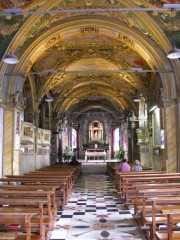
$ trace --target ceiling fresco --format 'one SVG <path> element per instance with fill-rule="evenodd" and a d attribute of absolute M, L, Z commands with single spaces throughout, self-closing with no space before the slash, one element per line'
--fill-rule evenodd
<path fill-rule="evenodd" d="M 33 7 L 35 7 L 35 6 L 40 4 L 41 2 L 41 4 L 46 1 L 36 0 L 11 0 L 13 1 L 7 0 L 1 0 L 0 3 L 0 10 L 3 10 L 7 8 L 22 8 L 24 10 L 29 10 Z"/>
<path fill-rule="evenodd" d="M 166 70 L 167 66 L 163 66 L 163 60 L 158 59 L 158 56 L 164 56 L 167 51 L 174 42 L 178 48 L 180 45 L 180 11 L 143 11 L 139 12 L 135 11 L 117 11 L 91 12 L 83 13 L 80 9 L 116 8 L 135 8 L 139 7 L 148 8 L 162 8 L 164 3 L 175 4 L 180 4 L 178 0 L 171 1 L 119 0 L 70 0 L 62 1 L 58 0 L 46 1 L 16 0 L 12 1 L 6 0 L 0 0 L 0 40 L 1 44 L 0 55 L 2 57 L 7 53 L 13 51 L 19 55 L 20 59 L 20 64 L 13 68 L 15 72 L 20 72 L 25 81 L 25 87 L 31 89 L 33 96 L 32 105 L 39 105 L 49 93 L 55 100 L 52 104 L 53 111 L 66 112 L 70 114 L 74 112 L 82 113 L 91 112 L 102 111 L 105 113 L 111 113 L 111 119 L 115 118 L 122 112 L 126 112 L 133 109 L 134 111 L 138 111 L 138 105 L 133 102 L 133 98 L 138 95 L 143 96 L 147 102 L 151 102 L 157 98 L 162 87 L 160 73 L 156 72 L 162 67 Z M 70 10 L 75 9 L 80 11 L 72 12 L 24 15 L 18 15 L 4 16 L 3 11 L 8 8 L 20 8 L 25 12 L 35 11 L 66 10 Z M 148 72 L 139 72 L 135 70 L 140 68 Z M 74 117 L 77 119 L 82 116 L 79 114 Z M 135 69 L 132 73 L 130 69 Z M 23 74 L 28 72 L 33 74 Z"/>

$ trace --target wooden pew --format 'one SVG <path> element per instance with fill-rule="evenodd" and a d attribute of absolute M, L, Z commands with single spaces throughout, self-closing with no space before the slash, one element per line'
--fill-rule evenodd
<path fill-rule="evenodd" d="M 47 166 L 43 168 L 38 169 L 37 171 L 58 171 L 60 173 L 67 172 L 69 173 L 70 171 L 73 175 L 75 181 L 77 180 L 80 174 L 80 171 L 79 166 L 73 166 L 61 164 L 57 164 L 55 165 Z"/>
<path fill-rule="evenodd" d="M 0 186 L 0 204 L 4 203 L 3 202 L 3 196 L 6 196 L 6 202 L 11 205 L 5 209 L 12 212 L 16 212 L 16 203 L 22 211 L 28 210 L 24 206 L 24 204 L 28 206 L 28 204 L 32 205 L 32 199 L 29 199 L 29 196 L 23 196 L 27 194 L 32 196 L 36 198 L 40 194 L 42 198 L 42 196 L 45 192 L 53 190 L 52 192 L 55 193 L 55 190 L 57 190 L 57 182 L 58 184 L 58 189 L 60 181 L 69 193 L 71 189 L 72 191 L 72 186 L 78 174 L 77 171 L 78 167 L 72 167 L 68 168 L 58 169 L 51 168 L 47 170 L 37 171 L 25 175 L 19 176 L 8 176 L 4 179 L 0 179 L 0 183 L 8 183 L 5 185 Z M 44 217 L 42 223 L 42 219 L 40 216 L 40 229 L 41 227 L 40 233 L 43 240 L 45 239 L 45 233 L 42 231 L 45 227 Z M 52 189 L 47 189 L 46 184 L 56 186 Z M 40 211 L 42 216 L 45 207 L 41 206 Z M 55 197 L 53 194 L 53 204 L 54 206 L 55 201 Z M 16 199 L 15 203 L 10 201 L 12 201 L 16 195 Z M 14 183 L 19 184 L 14 186 L 15 185 L 8 185 Z M 49 202 L 44 205 L 48 204 L 48 208 L 51 204 Z M 42 185 L 41 189 L 39 189 L 39 185 Z M 49 214 L 53 212 L 48 210 Z M 23 198 L 26 197 L 23 202 Z M 35 191 L 35 187 L 36 189 L 38 191 Z M 11 200 L 11 195 L 13 196 Z M 8 186 L 8 190 L 6 190 L 7 188 Z M 26 190 L 23 188 L 27 188 Z M 23 207 L 21 206 L 23 203 Z M 33 239 L 35 239 L 33 235 Z M 67 202 L 67 196 L 66 200 Z M 20 184 L 24 185 L 19 185 Z M 34 201 L 33 204 L 34 206 Z M 24 239 L 26 238 L 21 238 Z"/>
<path fill-rule="evenodd" d="M 116 178 L 117 177 L 118 179 L 118 176 L 115 176 L 120 174 L 123 173 L 125 173 L 117 170 L 117 169 L 120 163 L 121 162 L 116 162 L 114 163 L 107 163 L 107 173 L 114 181 Z M 144 172 L 148 172 L 146 171 L 152 172 L 150 171 L 155 172 L 157 171 L 153 171 L 151 167 L 142 166 L 143 173 Z M 133 163 L 129 163 L 129 164 L 131 167 L 131 169 L 134 164 Z M 137 173 L 133 171 L 128 172 L 131 174 L 132 173 Z"/>
<path fill-rule="evenodd" d="M 53 180 L 57 179 L 58 182 L 63 183 L 61 182 L 66 183 L 67 187 L 72 190 L 72 182 L 71 177 L 66 175 L 67 176 L 60 176 L 57 174 L 52 175 L 42 174 L 42 175 L 35 172 L 35 173 L 28 174 L 24 175 L 8 175 L 4 176 L 9 180 L 10 178 L 12 183 L 13 178 L 15 179 L 19 178 L 17 179 L 28 179 L 35 182 L 39 182 L 36 180 L 39 180 L 41 177 L 42 179 L 47 181 L 51 179 Z M 1 178 L 0 180 L 1 182 Z"/>
<path fill-rule="evenodd" d="M 126 184 L 123 182 L 122 182 L 121 195 L 123 197 L 124 197 L 126 204 L 130 198 L 131 199 L 134 195 L 134 198 L 137 194 L 137 192 L 138 190 L 136 186 L 138 185 L 139 186 L 144 184 L 144 180 L 143 182 L 138 182 L 138 184 L 135 180 L 135 182 L 132 183 L 132 181 L 130 184 Z M 159 173 L 155 173 L 151 174 L 147 173 L 148 174 L 142 174 L 139 176 L 142 178 L 153 177 L 160 177 L 169 176 L 167 177 L 172 176 L 177 176 L 177 174 L 171 173 L 173 174 L 168 174 L 162 173 L 164 174 Z M 138 176 L 140 175 L 137 174 L 133 175 L 126 175 L 122 176 L 122 181 L 125 179 L 136 178 L 140 177 Z M 147 184 L 149 184 L 148 182 Z M 178 175 L 179 177 L 179 174 Z"/>
<path fill-rule="evenodd" d="M 173 233 L 174 226 L 177 222 L 177 220 L 173 217 L 177 216 L 180 217 L 180 209 L 177 209 L 175 205 L 173 209 L 168 207 L 166 209 L 162 209 L 161 211 L 162 215 L 167 217 L 167 232 L 165 232 L 157 231 L 155 234 L 156 239 L 159 240 L 179 240 L 180 238 L 180 233 L 175 231 Z"/>
<path fill-rule="evenodd" d="M 62 194 L 59 194 L 59 186 L 57 185 L 37 185 L 39 184 L 31 185 L 11 185 L 5 184 L 7 185 L 0 185 L 0 191 L 4 189 L 7 190 L 29 191 L 50 191 L 48 190 L 53 191 L 52 198 L 52 204 L 51 208 L 53 212 L 53 216 L 55 220 L 57 217 L 57 204 L 59 207 L 59 201 L 62 201 Z M 58 195 L 57 193 L 58 191 Z"/>
<path fill-rule="evenodd" d="M 62 172 L 64 173 L 62 174 L 61 174 L 57 171 L 37 171 L 33 172 L 30 172 L 20 176 L 33 177 L 33 178 L 36 177 L 45 177 L 50 178 L 48 177 L 55 178 L 59 178 L 57 179 L 68 181 L 66 182 L 67 188 L 67 190 L 70 194 L 72 190 L 75 182 L 74 177 L 75 176 L 71 173 Z M 6 177 L 12 177 L 7 175 Z"/>
<path fill-rule="evenodd" d="M 180 182 L 178 183 L 168 183 L 152 184 L 148 183 L 144 184 L 135 184 L 135 185 L 131 187 L 136 189 L 136 193 L 134 198 L 134 195 L 130 200 L 134 205 L 134 215 L 138 215 L 138 213 L 142 211 L 143 200 L 143 196 L 142 191 L 149 190 L 150 188 L 150 192 L 154 192 L 153 191 L 152 189 L 156 189 L 155 191 L 159 192 L 158 191 L 159 188 L 162 191 L 161 189 L 164 189 L 167 193 L 167 189 L 180 188 Z M 152 193 L 155 194 L 157 194 L 156 193 Z M 147 206 L 146 210 L 148 208 Z M 151 207 L 150 210 L 151 212 Z"/>
<path fill-rule="evenodd" d="M 47 177 L 43 176 L 38 178 L 39 177 L 35 177 L 29 176 L 31 177 L 19 176 L 11 176 L 13 177 L 0 178 L 0 182 L 10 184 L 21 184 L 40 185 L 57 185 L 58 183 L 59 188 L 62 189 L 63 193 L 63 201 L 62 205 L 64 205 L 66 203 L 70 193 L 70 191 L 68 188 L 66 179 L 57 178 L 53 177 Z"/>
<path fill-rule="evenodd" d="M 13 223 L 17 224 L 24 225 L 24 226 L 26 230 L 26 235 L 23 235 L 23 239 L 30 240 L 32 240 L 32 235 L 31 228 L 32 222 L 31 222 L 33 217 L 37 215 L 38 215 L 38 209 L 34 209 L 36 208 L 30 210 L 28 209 L 20 210 L 19 208 L 17 209 L 13 209 L 13 212 L 12 210 L 7 208 L 8 207 L 0 207 L 0 223 L 3 224 Z M 40 240 L 40 239 L 42 240 L 43 239 L 42 236 L 33 234 L 33 239 Z M 22 235 L 21 237 L 17 235 L 15 239 L 17 240 L 22 239 Z M 0 230 L 1 232 L 1 227 Z"/>
<path fill-rule="evenodd" d="M 0 240 L 16 240 L 17 239 L 16 236 L 17 238 L 17 233 L 15 232 L 9 231 L 11 232 L 1 232 L 0 230 Z"/>
<path fill-rule="evenodd" d="M 137 177 L 136 175 L 135 177 L 129 176 L 124 176 L 122 177 L 121 188 L 122 195 L 127 198 L 127 189 L 132 188 L 132 185 L 143 183 L 155 183 L 172 182 L 180 182 L 180 174 L 155 174 L 150 176 L 148 175 L 141 175 Z"/>
<path fill-rule="evenodd" d="M 137 176 L 147 174 L 151 175 L 152 174 L 164 174 L 167 172 L 163 171 L 159 171 L 149 170 L 145 170 L 137 172 L 133 171 L 117 171 L 117 169 L 115 173 L 116 185 L 119 190 L 119 187 L 118 187 L 122 176 L 126 176 L 124 175 L 131 176 Z"/>
<path fill-rule="evenodd" d="M 145 201 L 145 205 L 148 201 L 148 205 L 150 202 L 152 206 L 152 216 L 144 216 L 145 224 L 150 226 L 150 239 L 153 240 L 155 239 L 155 233 L 157 228 L 157 224 L 166 224 L 167 222 L 167 221 L 166 217 L 158 216 L 157 217 L 157 213 L 156 209 L 158 208 L 158 210 L 161 206 L 170 205 L 172 206 L 173 204 L 176 208 L 176 205 L 180 206 L 180 197 L 178 196 L 165 196 L 167 197 L 161 196 L 157 196 L 159 197 L 147 197 Z M 175 220 L 178 222 L 180 222 L 180 217 L 177 217 Z"/>
<path fill-rule="evenodd" d="M 166 188 L 161 188 L 163 189 L 143 189 L 139 191 L 139 193 L 141 197 L 141 203 L 142 207 L 140 213 L 142 219 L 141 224 L 144 225 L 144 220 L 147 214 L 150 214 L 148 213 L 152 212 L 152 205 L 149 205 L 148 207 L 148 201 L 146 201 L 147 198 L 152 197 L 164 197 L 164 198 L 172 196 L 180 196 L 180 188 L 172 188 L 168 189 L 168 193 Z M 157 208 L 156 209 L 157 212 L 161 210 Z M 136 202 L 135 205 L 137 204 Z"/>
<path fill-rule="evenodd" d="M 164 174 L 161 176 L 162 175 L 150 176 L 150 177 L 145 175 L 141 175 L 138 177 L 128 177 L 124 176 L 124 183 L 125 181 L 124 187 L 125 185 L 127 189 L 137 185 L 139 184 L 140 185 L 144 183 L 159 183 L 159 184 L 164 182 L 167 183 L 177 183 L 179 181 L 180 183 L 180 178 L 179 174 Z M 146 218 L 146 222 L 148 219 L 148 225 L 151 225 L 150 223 L 150 219 Z M 152 238 L 152 231 L 151 233 L 151 240 Z M 153 226 L 152 224 L 152 230 L 153 228 L 154 230 Z M 165 190 L 166 194 L 167 194 L 167 189 L 166 192 Z M 174 191 L 176 190 L 171 190 Z M 164 191 L 163 189 L 162 191 Z M 179 191 L 178 189 L 177 191 Z M 152 206 L 151 207 L 152 209 Z"/>
<path fill-rule="evenodd" d="M 116 186 L 119 192 L 123 191 L 122 190 L 123 178 L 126 177 L 137 177 L 146 175 L 149 176 L 153 174 L 153 175 L 156 174 L 154 175 L 159 174 L 163 174 L 166 172 L 160 171 L 145 171 L 135 172 L 131 171 L 127 172 L 116 171 Z"/>
<path fill-rule="evenodd" d="M 12 199 L 17 197 L 22 199 L 35 198 L 33 199 L 39 198 L 47 200 L 47 212 L 48 212 L 47 216 L 42 215 L 38 217 L 44 218 L 43 219 L 43 222 L 49 225 L 49 229 L 52 229 L 54 222 L 56 219 L 55 215 L 54 217 L 53 214 L 52 207 L 54 207 L 57 211 L 56 202 L 54 202 L 55 197 L 54 195 L 55 193 L 51 190 L 35 191 L 25 190 L 27 191 L 11 190 L 1 189 L 0 192 L 0 197 L 5 198 L 12 198 Z M 39 221 L 41 220 L 37 219 L 38 222 L 41 222 Z"/>
<path fill-rule="evenodd" d="M 13 212 L 12 209 L 15 207 L 22 208 L 23 210 L 23 206 L 34 207 L 36 208 L 36 211 L 39 210 L 39 216 L 40 214 L 39 223 L 40 227 L 39 231 L 40 231 L 41 240 L 44 240 L 45 238 L 45 225 L 43 219 L 43 215 L 44 209 L 43 211 L 44 206 L 48 204 L 48 201 L 43 198 L 44 199 L 38 198 L 23 198 L 25 199 L 19 198 L 4 198 L 0 197 L 0 204 L 3 208 L 3 205 L 9 205 L 11 208 L 11 212 Z M 11 224 L 13 223 L 12 219 L 9 219 L 9 224 Z M 33 220 L 31 220 L 32 225 L 33 224 Z M 24 209 L 27 210 L 28 212 L 28 209 Z M 30 210 L 32 210 L 31 208 Z M 36 222 L 37 224 L 37 221 Z"/>
<path fill-rule="evenodd" d="M 111 179 L 115 180 L 115 179 L 116 173 L 115 175 L 118 165 L 120 164 L 118 163 L 108 163 L 107 161 L 106 174 L 108 175 L 112 178 Z"/>

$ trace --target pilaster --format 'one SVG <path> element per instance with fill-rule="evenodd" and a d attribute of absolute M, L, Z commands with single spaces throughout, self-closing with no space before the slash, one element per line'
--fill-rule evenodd
<path fill-rule="evenodd" d="M 3 171 L 2 173 L 3 159 L 3 109 L 0 105 L 0 134 L 1 132 L 0 137 L 0 177 L 2 177 Z"/>
<path fill-rule="evenodd" d="M 164 114 L 165 132 L 165 137 L 166 161 L 166 166 L 167 172 L 177 172 L 177 146 L 177 130 L 176 111 L 176 105 L 174 101 L 170 101 L 170 100 L 168 101 L 164 101 Z"/>
<path fill-rule="evenodd" d="M 176 107 L 176 116 L 177 130 L 177 134 L 176 132 L 177 136 L 177 171 L 180 172 L 180 135 L 179 137 L 180 129 L 180 97 L 177 98 Z"/>
<path fill-rule="evenodd" d="M 1 106 L 3 110 L 2 123 L 3 121 L 2 130 L 2 134 L 3 138 L 2 143 L 2 176 L 4 176 L 8 174 L 19 174 L 19 164 L 20 144 L 20 137 L 21 125 L 20 127 L 21 119 L 21 114 L 22 108 L 16 107 L 15 108 L 14 103 L 2 103 L 1 101 Z"/>
<path fill-rule="evenodd" d="M 14 109 L 9 107 L 10 108 L 5 107 L 4 110 L 3 123 L 4 121 L 3 130 L 3 137 L 4 135 L 3 142 L 3 164 L 2 162 L 3 168 L 3 176 L 9 174 L 13 174 L 13 146 L 14 130 L 13 132 L 14 126 Z"/>

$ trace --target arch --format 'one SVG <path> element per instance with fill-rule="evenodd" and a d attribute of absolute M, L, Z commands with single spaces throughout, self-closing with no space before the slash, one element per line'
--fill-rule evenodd
<path fill-rule="evenodd" d="M 42 50 L 43 48 L 43 51 L 47 50 L 47 43 L 52 37 L 57 36 L 57 31 L 59 36 L 66 30 L 70 30 L 82 27 L 88 26 L 89 22 L 93 25 L 99 28 L 109 30 L 110 32 L 114 31 L 116 37 L 120 33 L 126 36 L 131 36 L 134 42 L 133 48 L 138 51 L 141 56 L 141 50 L 143 54 L 146 52 L 150 62 L 153 63 L 154 68 L 163 70 L 172 69 L 172 67 L 168 60 L 167 60 L 165 55 L 155 43 L 135 28 L 130 28 L 119 20 L 111 18 L 113 17 L 95 16 L 79 16 L 77 17 L 72 17 L 68 19 L 60 21 L 53 26 L 52 28 L 45 32 L 30 45 L 25 49 L 21 49 L 22 55 L 21 54 L 20 64 L 14 68 L 14 71 L 23 71 L 25 68 L 28 72 L 32 65 L 37 58 L 43 53 Z M 175 82 L 175 78 L 173 73 L 169 74 L 160 73 L 161 80 L 165 89 L 169 89 L 170 86 L 176 86 L 174 82 Z M 48 85 L 50 80 L 46 80 L 38 94 L 37 99 L 40 99 Z M 15 81 L 14 77 L 10 82 Z M 120 41 L 123 39 L 116 38 Z M 108 37 L 112 37 L 112 35 Z M 170 93 L 173 91 L 169 91 Z"/>

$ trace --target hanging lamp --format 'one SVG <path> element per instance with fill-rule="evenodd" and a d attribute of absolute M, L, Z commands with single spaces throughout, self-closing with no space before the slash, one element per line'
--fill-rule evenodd
<path fill-rule="evenodd" d="M 174 46 L 174 48 L 168 52 L 170 53 L 167 54 L 167 58 L 172 59 L 176 59 L 180 58 L 180 49 L 179 49 Z"/>
<path fill-rule="evenodd" d="M 179 59 L 180 57 L 180 49 L 176 48 L 175 43 L 174 44 L 174 45 L 173 49 L 170 50 L 167 55 L 167 58 L 172 59 Z M 170 17 L 171 23 L 171 30 L 173 33 L 173 26 L 172 15 L 172 11 L 176 8 L 171 8 L 171 13 Z"/>
<path fill-rule="evenodd" d="M 13 54 L 9 54 L 6 56 L 5 57 L 3 60 L 5 63 L 10 64 L 17 64 L 19 61 L 17 56 Z"/>
<path fill-rule="evenodd" d="M 46 102 L 53 102 L 54 101 L 53 97 L 49 96 L 48 95 L 45 99 Z"/>
<path fill-rule="evenodd" d="M 138 97 L 134 97 L 133 101 L 136 102 L 141 102 L 142 100 L 142 98 L 137 96 Z"/>

